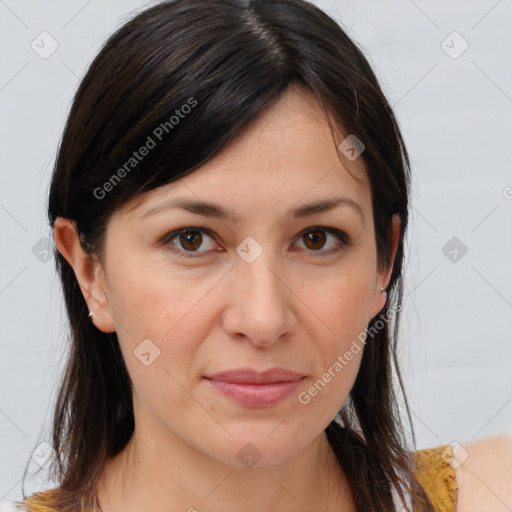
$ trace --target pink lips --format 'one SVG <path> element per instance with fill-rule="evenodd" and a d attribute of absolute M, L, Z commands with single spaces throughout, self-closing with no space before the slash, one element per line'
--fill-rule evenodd
<path fill-rule="evenodd" d="M 269 407 L 278 403 L 291 394 L 301 383 L 304 376 L 295 372 L 282 368 L 275 368 L 262 372 L 248 368 L 239 369 L 223 372 L 212 375 L 206 378 L 216 389 L 226 396 L 247 407 Z"/>

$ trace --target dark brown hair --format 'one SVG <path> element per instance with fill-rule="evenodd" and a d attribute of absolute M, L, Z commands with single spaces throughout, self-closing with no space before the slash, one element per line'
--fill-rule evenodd
<path fill-rule="evenodd" d="M 395 117 L 365 56 L 335 20 L 305 0 L 176 0 L 159 4 L 136 15 L 107 40 L 78 87 L 60 144 L 50 188 L 48 211 L 51 227 L 58 216 L 75 220 L 83 249 L 101 259 L 106 223 L 114 210 L 138 194 L 185 177 L 210 159 L 294 84 L 311 89 L 332 125 L 336 123 L 365 143 L 362 155 L 370 183 L 379 266 L 390 267 L 392 214 L 400 215 L 401 231 L 385 307 L 368 325 L 369 336 L 363 353 L 359 374 L 344 406 L 325 433 L 353 490 L 359 511 L 394 511 L 391 489 L 395 488 L 403 502 L 428 501 L 417 479 L 398 405 L 399 397 L 393 383 L 393 371 L 397 376 L 414 442 L 414 433 L 397 360 L 397 340 L 403 285 L 404 238 L 408 222 L 410 169 L 407 152 Z M 60 385 L 53 418 L 52 444 L 56 454 L 50 477 L 60 485 L 50 493 L 39 493 L 25 500 L 29 510 L 71 512 L 93 509 L 95 489 L 104 461 L 122 451 L 133 434 L 134 424 L 131 383 L 115 334 L 100 332 L 88 318 L 88 310 L 72 268 L 57 250 L 55 254 L 70 323 L 69 359 Z M 135 150 L 143 146 L 159 126 L 162 142 L 124 173 L 119 171 Z"/>

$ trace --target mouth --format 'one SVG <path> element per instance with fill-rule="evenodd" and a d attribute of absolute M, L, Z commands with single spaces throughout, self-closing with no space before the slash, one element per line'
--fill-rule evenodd
<path fill-rule="evenodd" d="M 250 383 L 246 382 L 235 382 L 227 380 L 222 380 L 205 377 L 205 379 L 214 389 L 225 397 L 243 406 L 251 408 L 260 408 L 271 407 L 281 402 L 291 395 L 301 384 L 306 377 L 304 376 L 295 378 L 287 381 Z"/>
<path fill-rule="evenodd" d="M 304 377 L 305 375 L 286 368 L 276 367 L 263 371 L 248 367 L 246 368 L 239 368 L 227 370 L 206 376 L 207 378 L 218 381 L 230 382 L 240 384 L 272 384 L 276 383 L 296 381 Z"/>

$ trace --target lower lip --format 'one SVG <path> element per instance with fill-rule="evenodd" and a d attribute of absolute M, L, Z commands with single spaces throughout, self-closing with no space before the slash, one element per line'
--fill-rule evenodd
<path fill-rule="evenodd" d="M 244 384 L 228 382 L 217 380 L 207 379 L 216 389 L 226 396 L 243 405 L 249 407 L 270 407 L 282 401 L 299 387 L 303 379 L 293 381 L 263 384 Z"/>

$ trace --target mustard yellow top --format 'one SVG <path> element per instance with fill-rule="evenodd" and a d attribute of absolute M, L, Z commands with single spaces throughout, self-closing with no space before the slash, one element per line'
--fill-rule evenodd
<path fill-rule="evenodd" d="M 414 453 L 413 457 L 417 468 L 416 473 L 418 480 L 423 487 L 435 511 L 436 512 L 455 512 L 457 499 L 458 489 L 454 467 L 452 467 L 453 455 L 453 450 L 451 446 L 447 445 L 420 450 Z M 418 512 L 422 511 L 421 505 Z"/>
<path fill-rule="evenodd" d="M 453 457 L 453 448 L 447 444 L 438 447 L 419 450 L 413 453 L 413 459 L 416 466 L 416 476 L 423 487 L 433 507 L 435 512 L 455 512 L 457 499 L 458 487 L 456 480 L 455 470 L 451 464 Z M 34 494 L 23 501 L 23 505 L 28 512 L 53 512 L 57 510 L 53 489 Z M 424 512 L 424 503 L 415 509 L 415 512 Z"/>

